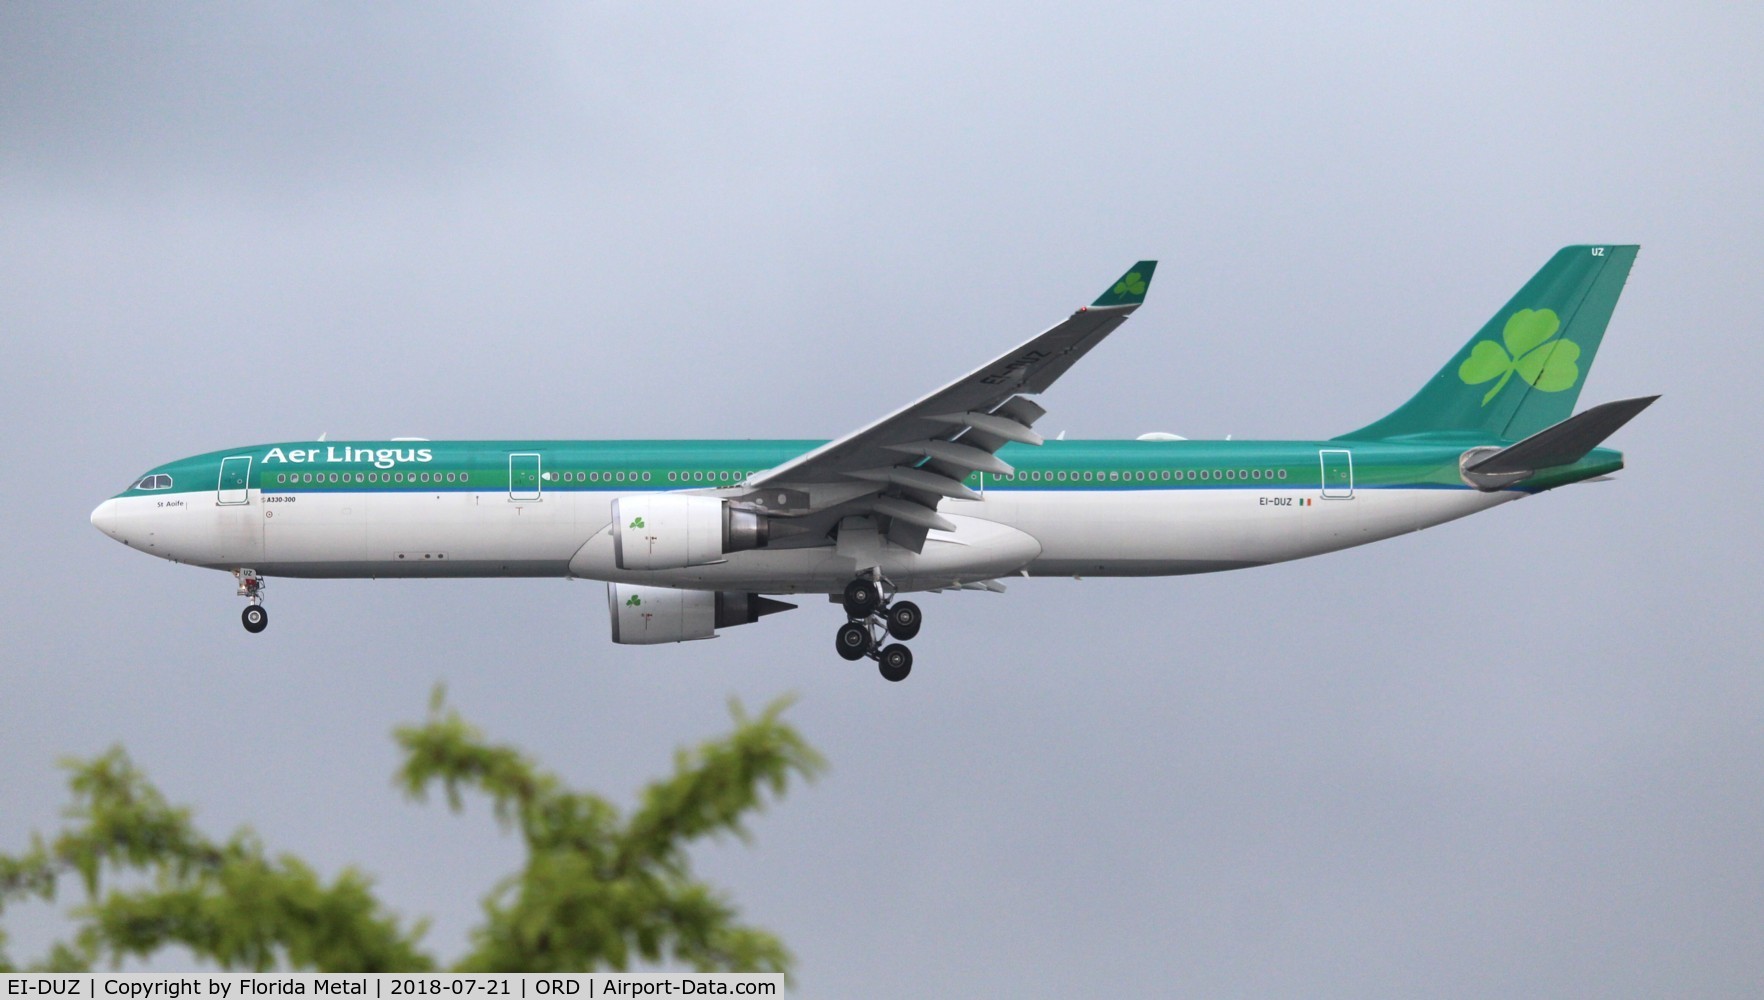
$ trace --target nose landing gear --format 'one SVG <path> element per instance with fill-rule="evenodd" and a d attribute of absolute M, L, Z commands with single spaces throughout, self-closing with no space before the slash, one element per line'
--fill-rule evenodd
<path fill-rule="evenodd" d="M 242 624 L 247 631 L 254 634 L 264 631 L 268 623 L 267 609 L 263 607 L 261 594 L 266 585 L 253 569 L 241 569 L 233 571 L 239 582 L 237 595 L 248 599 L 248 605 L 241 614 Z"/>
<path fill-rule="evenodd" d="M 884 639 L 910 640 L 918 634 L 922 623 L 922 615 L 917 605 L 909 601 L 893 602 L 886 581 L 875 582 L 857 578 L 845 587 L 843 602 L 849 621 L 838 630 L 835 649 L 845 660 L 854 661 L 867 657 L 877 661 L 880 674 L 891 683 L 903 680 L 911 673 L 913 657 L 909 648 L 901 642 L 883 645 Z"/>

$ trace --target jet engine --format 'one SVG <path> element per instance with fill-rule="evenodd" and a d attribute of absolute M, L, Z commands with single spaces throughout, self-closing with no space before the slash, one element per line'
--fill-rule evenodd
<path fill-rule="evenodd" d="M 765 547 L 769 540 L 769 520 L 760 514 L 736 509 L 719 498 L 676 494 L 656 494 L 616 498 L 612 505 L 612 521 L 615 561 L 621 570 L 667 570 L 720 562 L 727 554 Z"/>
<path fill-rule="evenodd" d="M 653 644 L 711 638 L 716 636 L 716 629 L 755 622 L 762 616 L 792 609 L 795 605 L 744 592 L 715 592 L 609 583 L 607 590 L 613 642 L 623 644 Z"/>

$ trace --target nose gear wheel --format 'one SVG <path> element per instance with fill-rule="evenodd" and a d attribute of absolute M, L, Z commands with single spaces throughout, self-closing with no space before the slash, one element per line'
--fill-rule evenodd
<path fill-rule="evenodd" d="M 267 628 L 268 620 L 267 610 L 263 605 L 262 592 L 267 585 L 254 569 L 243 568 L 233 571 L 238 581 L 237 596 L 244 597 L 249 601 L 241 616 L 243 627 L 252 634 L 260 633 Z"/>

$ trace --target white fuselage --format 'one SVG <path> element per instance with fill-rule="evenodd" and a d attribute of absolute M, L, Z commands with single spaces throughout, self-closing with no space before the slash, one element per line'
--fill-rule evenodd
<path fill-rule="evenodd" d="M 512 502 L 507 492 L 248 493 L 243 503 L 220 504 L 213 493 L 113 497 L 93 512 L 93 523 L 118 540 L 165 559 L 228 571 L 249 567 L 264 575 L 296 577 L 573 577 L 647 585 L 781 594 L 838 592 L 862 565 L 876 565 L 901 590 L 932 589 L 1022 573 L 1037 576 L 1146 576 L 1196 573 L 1273 563 L 1328 552 L 1436 525 L 1518 498 L 1521 492 L 1439 488 L 1363 488 L 1346 497 L 1322 497 L 1314 490 L 1243 487 L 1196 490 L 993 491 L 979 501 L 946 501 L 941 507 L 957 530 L 931 532 L 921 553 L 882 542 L 866 553 L 841 546 L 775 547 L 736 553 L 710 565 L 655 571 L 620 570 L 615 564 L 609 525 L 612 501 L 629 490 L 547 492 L 542 502 Z"/>

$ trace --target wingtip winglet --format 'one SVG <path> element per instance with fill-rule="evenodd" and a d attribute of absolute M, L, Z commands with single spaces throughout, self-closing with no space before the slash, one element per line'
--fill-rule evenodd
<path fill-rule="evenodd" d="M 1143 302 L 1157 264 L 1155 260 L 1139 261 L 1092 303 L 1092 307 L 1112 307 L 1137 305 Z"/>

